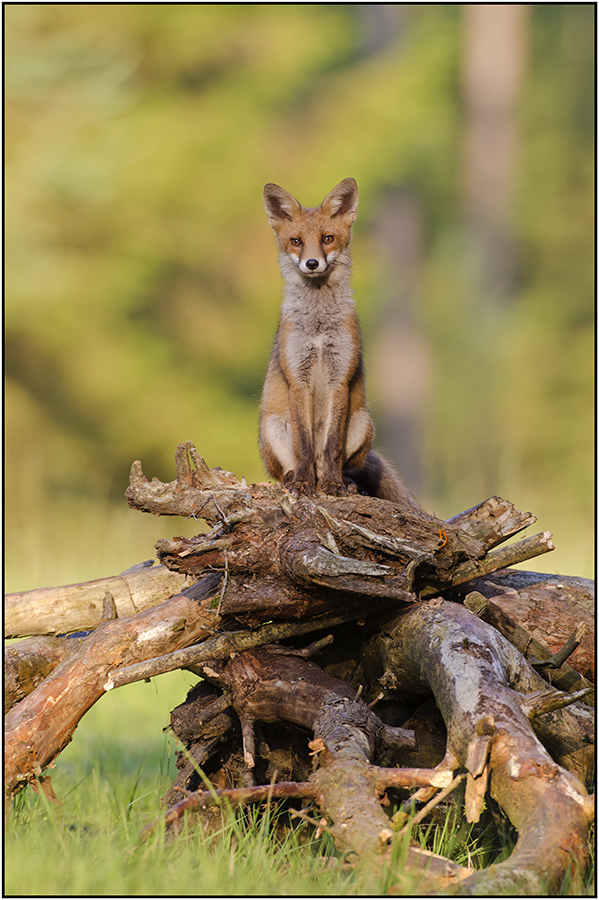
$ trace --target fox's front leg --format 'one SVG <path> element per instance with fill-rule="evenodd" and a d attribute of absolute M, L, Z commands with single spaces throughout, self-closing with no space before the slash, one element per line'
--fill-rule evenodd
<path fill-rule="evenodd" d="M 325 493 L 339 496 L 348 493 L 347 483 L 343 473 L 349 401 L 348 389 L 345 385 L 331 392 L 327 398 L 327 408 L 325 438 L 322 460 L 319 475 L 319 487 Z"/>
<path fill-rule="evenodd" d="M 289 409 L 292 437 L 294 464 L 294 471 L 286 474 L 283 483 L 292 493 L 310 495 L 314 494 L 316 489 L 316 463 L 313 442 L 312 427 L 313 399 L 310 391 L 303 386 L 289 388 Z"/>

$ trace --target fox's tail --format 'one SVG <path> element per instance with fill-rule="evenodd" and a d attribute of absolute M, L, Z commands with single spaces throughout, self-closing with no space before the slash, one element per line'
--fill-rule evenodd
<path fill-rule="evenodd" d="M 384 499 L 418 512 L 422 512 L 422 508 L 391 463 L 382 455 L 371 448 L 364 463 L 360 468 L 345 469 L 344 474 L 355 483 L 358 491 L 367 495 Z"/>

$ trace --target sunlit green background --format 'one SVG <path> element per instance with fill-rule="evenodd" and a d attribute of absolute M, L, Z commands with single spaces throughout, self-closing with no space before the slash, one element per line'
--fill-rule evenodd
<path fill-rule="evenodd" d="M 558 549 L 529 567 L 591 576 L 593 549 L 593 319 L 594 6 L 590 4 L 536 4 L 525 7 L 517 28 L 521 68 L 507 122 L 513 141 L 505 216 L 495 251 L 485 257 L 483 234 L 469 210 L 468 134 L 475 114 L 467 98 L 466 60 L 478 38 L 467 7 L 458 4 L 366 5 L 23 4 L 6 6 L 6 486 L 7 588 L 17 590 L 111 575 L 152 554 L 156 538 L 197 531 L 196 525 L 129 512 L 123 497 L 132 460 L 141 459 L 146 475 L 172 481 L 176 444 L 191 439 L 208 461 L 254 481 L 264 479 L 257 443 L 257 410 L 282 291 L 275 247 L 261 202 L 264 182 L 278 182 L 307 205 L 316 205 L 341 178 L 355 176 L 362 196 L 353 244 L 355 289 L 364 331 L 369 392 L 382 448 L 396 461 L 428 510 L 446 518 L 496 493 L 539 516 L 538 528 L 553 531 Z"/>

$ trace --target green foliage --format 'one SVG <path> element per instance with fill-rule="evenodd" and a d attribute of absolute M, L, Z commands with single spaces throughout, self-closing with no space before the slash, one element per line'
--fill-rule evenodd
<path fill-rule="evenodd" d="M 367 7 L 346 5 L 31 5 L 6 8 L 7 185 L 6 304 L 8 523 L 12 535 L 24 520 L 75 497 L 122 498 L 130 462 L 140 457 L 148 474 L 170 480 L 176 443 L 191 438 L 208 460 L 255 481 L 263 476 L 256 440 L 259 395 L 278 312 L 280 281 L 274 244 L 262 210 L 261 191 L 266 180 L 281 183 L 308 204 L 317 203 L 337 180 L 352 174 L 360 185 L 362 204 L 354 238 L 355 286 L 365 328 L 367 357 L 381 308 L 383 260 L 375 226 L 380 202 L 391 189 L 410 190 L 423 214 L 425 247 L 419 274 L 418 321 L 432 369 L 422 412 L 423 501 L 447 516 L 497 491 L 534 510 L 563 539 L 580 574 L 589 573 L 592 475 L 593 191 L 592 7 L 580 3 L 531 6 L 528 70 L 521 103 L 517 209 L 513 227 L 519 262 L 519 284 L 503 316 L 486 320 L 473 287 L 472 251 L 462 220 L 463 119 L 460 80 L 463 25 L 460 6 Z M 375 409 L 380 386 L 373 374 L 370 391 Z M 402 467 L 402 446 L 386 448 Z"/>

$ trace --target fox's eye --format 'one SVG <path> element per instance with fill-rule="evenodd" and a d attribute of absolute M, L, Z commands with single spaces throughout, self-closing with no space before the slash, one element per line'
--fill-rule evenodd
<path fill-rule="evenodd" d="M 328 234 L 323 236 L 322 241 L 323 243 L 328 244 L 332 243 L 334 239 L 333 235 Z"/>
<path fill-rule="evenodd" d="M 302 242 L 300 238 L 296 237 L 292 237 L 291 239 L 290 237 L 290 243 L 295 246 L 301 246 Z"/>

